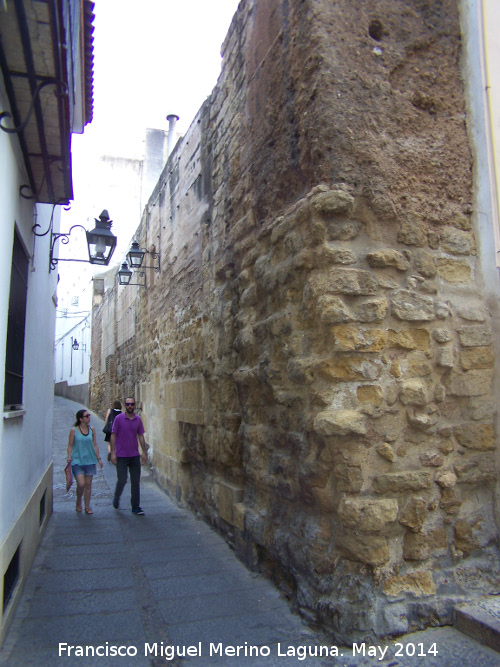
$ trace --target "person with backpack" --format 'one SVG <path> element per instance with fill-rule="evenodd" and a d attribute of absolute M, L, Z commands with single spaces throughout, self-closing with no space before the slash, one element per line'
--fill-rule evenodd
<path fill-rule="evenodd" d="M 108 448 L 108 454 L 107 458 L 108 462 L 111 461 L 111 448 L 110 443 L 112 427 L 115 417 L 119 414 L 121 414 L 122 408 L 122 403 L 118 400 L 114 400 L 113 407 L 108 409 L 105 418 L 105 424 L 103 430 L 105 435 L 104 439 L 107 444 Z"/>

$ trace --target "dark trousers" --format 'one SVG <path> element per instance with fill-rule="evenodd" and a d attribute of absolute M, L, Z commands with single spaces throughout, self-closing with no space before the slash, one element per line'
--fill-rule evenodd
<path fill-rule="evenodd" d="M 117 457 L 116 469 L 117 471 L 117 483 L 115 489 L 114 500 L 117 505 L 127 480 L 127 470 L 130 470 L 131 497 L 131 503 L 132 509 L 137 509 L 140 505 L 140 487 L 141 465 L 140 455 L 128 457 Z"/>

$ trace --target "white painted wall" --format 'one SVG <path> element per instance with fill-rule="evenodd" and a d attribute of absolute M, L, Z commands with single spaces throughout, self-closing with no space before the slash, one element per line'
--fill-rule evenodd
<path fill-rule="evenodd" d="M 53 206 L 37 205 L 19 196 L 19 187 L 27 182 L 17 146 L 17 139 L 0 131 L 0 202 L 0 227 L 4 234 L 4 241 L 0 246 L 0 369 L 5 369 L 6 336 L 14 228 L 17 228 L 31 261 L 29 272 L 25 343 L 23 397 L 23 415 L 4 410 L 0 429 L 0 544 L 4 542 L 51 464 L 51 446 L 53 391 L 53 346 L 55 319 L 55 305 L 52 298 L 56 289 L 56 274 L 48 272 L 50 235 L 36 239 L 31 229 L 36 221 L 42 230 L 48 229 Z M 0 393 L 3 404 L 4 382 L 4 371 L 0 375 Z M 58 206 L 54 214 L 55 230 L 58 226 L 60 214 Z"/>

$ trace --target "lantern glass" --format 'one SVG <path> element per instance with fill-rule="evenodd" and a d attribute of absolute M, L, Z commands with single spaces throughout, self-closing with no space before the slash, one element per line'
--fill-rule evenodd
<path fill-rule="evenodd" d="M 86 232 L 89 255 L 89 263 L 107 266 L 111 258 L 117 243 L 117 239 L 110 230 L 112 223 L 106 210 L 104 210 L 96 221 L 96 226 L 93 230 Z"/>
<path fill-rule="evenodd" d="M 130 282 L 132 276 L 132 272 L 128 267 L 127 263 L 123 262 L 120 270 L 118 273 L 119 284 L 122 285 L 128 285 Z"/>
<path fill-rule="evenodd" d="M 137 241 L 133 241 L 130 249 L 127 255 L 128 263 L 132 269 L 139 269 L 142 265 L 145 254 L 145 251 L 141 249 Z"/>

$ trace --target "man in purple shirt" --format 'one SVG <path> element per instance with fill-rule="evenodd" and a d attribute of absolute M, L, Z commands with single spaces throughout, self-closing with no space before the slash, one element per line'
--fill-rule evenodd
<path fill-rule="evenodd" d="M 118 510 L 120 497 L 127 480 L 127 470 L 130 471 L 132 513 L 138 515 L 145 515 L 140 505 L 140 488 L 141 460 L 145 464 L 147 460 L 143 423 L 141 419 L 135 412 L 135 399 L 128 397 L 125 402 L 126 411 L 116 416 L 113 423 L 110 442 L 111 448 L 111 462 L 116 465 L 117 473 L 117 482 L 112 505 Z M 139 452 L 138 441 L 142 450 L 142 458 Z"/>

